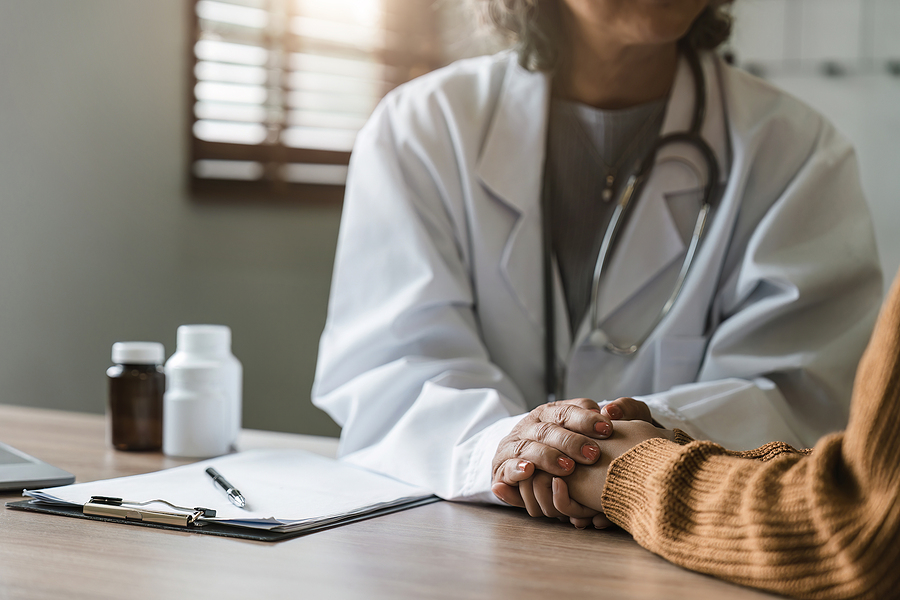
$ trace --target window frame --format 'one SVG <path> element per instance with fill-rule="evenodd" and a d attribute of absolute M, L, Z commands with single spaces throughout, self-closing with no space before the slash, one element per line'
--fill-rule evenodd
<path fill-rule="evenodd" d="M 194 136 L 194 124 L 199 120 L 195 112 L 195 89 L 199 81 L 196 75 L 197 56 L 194 47 L 200 39 L 200 18 L 197 13 L 197 3 L 201 0 L 186 0 L 187 24 L 187 52 L 186 129 L 188 152 L 186 168 L 187 186 L 192 200 L 199 202 L 270 203 L 341 204 L 346 185 L 287 181 L 277 174 L 282 166 L 293 163 L 347 166 L 350 161 L 351 151 L 290 147 L 280 141 L 274 144 L 246 144 L 205 141 Z M 416 22 L 421 25 L 417 39 L 431 41 L 423 47 L 387 48 L 377 53 L 381 61 L 400 75 L 389 80 L 381 96 L 408 80 L 444 65 L 443 53 L 436 42 L 439 38 L 438 11 L 432 7 L 432 0 L 383 0 L 387 13 L 393 16 L 392 29 L 399 27 L 404 29 Z M 260 162 L 265 172 L 260 179 L 250 180 L 198 177 L 194 171 L 194 164 L 200 160 L 228 160 Z"/>

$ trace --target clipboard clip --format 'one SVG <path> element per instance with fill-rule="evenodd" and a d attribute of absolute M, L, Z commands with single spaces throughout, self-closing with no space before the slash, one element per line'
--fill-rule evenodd
<path fill-rule="evenodd" d="M 161 499 L 157 499 L 141 502 L 126 501 L 121 498 L 102 496 L 92 496 L 90 501 L 83 505 L 83 514 L 87 515 L 171 525 L 186 527 L 196 523 L 201 517 L 215 517 L 217 511 L 201 507 L 187 508 L 178 506 Z M 145 508 L 147 504 L 162 503 L 178 511 L 163 511 Z"/>

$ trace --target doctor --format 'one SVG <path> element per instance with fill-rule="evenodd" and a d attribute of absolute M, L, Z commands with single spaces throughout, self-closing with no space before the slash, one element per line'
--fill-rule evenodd
<path fill-rule="evenodd" d="M 730 27 L 719 0 L 480 0 L 493 23 L 513 37 L 517 51 L 463 61 L 404 85 L 387 96 L 359 135 L 351 161 L 327 322 L 322 338 L 312 400 L 343 426 L 340 454 L 355 463 L 431 489 L 445 499 L 523 504 L 515 486 L 537 471 L 563 476 L 598 459 L 600 439 L 612 434 L 611 414 L 596 409 L 619 396 L 637 399 L 618 404 L 646 419 L 740 450 L 778 439 L 801 448 L 846 425 L 852 377 L 874 321 L 882 290 L 870 216 L 861 193 L 853 150 L 821 116 L 789 96 L 724 63 L 711 51 L 726 38 Z"/>

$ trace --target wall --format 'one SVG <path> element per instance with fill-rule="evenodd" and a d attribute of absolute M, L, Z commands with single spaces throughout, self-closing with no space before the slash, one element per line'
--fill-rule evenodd
<path fill-rule="evenodd" d="M 160 340 L 171 354 L 178 324 L 193 322 L 225 323 L 233 328 L 234 350 L 245 366 L 245 427 L 337 435 L 338 428 L 309 402 L 319 332 L 323 324 L 340 207 L 197 205 L 185 193 L 185 3 L 180 0 L 3 0 L 0 4 L 0 311 L 0 402 L 95 412 L 105 410 L 105 375 L 112 343 L 123 339 Z"/>
<path fill-rule="evenodd" d="M 733 46 L 740 63 L 760 70 L 774 84 L 803 100 L 827 116 L 854 145 L 858 154 L 862 184 L 873 215 L 879 251 L 885 274 L 885 287 L 890 284 L 900 265 L 900 108 L 900 76 L 888 74 L 888 61 L 900 64 L 900 0 L 736 0 L 735 5 L 735 28 Z M 824 75 L 827 67 L 834 74 Z"/>

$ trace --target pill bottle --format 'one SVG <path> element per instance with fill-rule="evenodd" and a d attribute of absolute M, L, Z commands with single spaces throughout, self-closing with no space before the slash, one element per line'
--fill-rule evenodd
<path fill-rule="evenodd" d="M 225 405 L 227 441 L 229 448 L 234 448 L 241 428 L 242 400 L 242 364 L 231 352 L 231 329 L 223 325 L 181 325 L 177 331 L 177 350 L 168 360 L 165 367 L 170 389 L 178 388 L 182 391 L 192 383 L 178 378 L 177 371 L 194 367 L 209 369 L 215 367 L 218 387 Z"/>
<path fill-rule="evenodd" d="M 232 445 L 231 423 L 232 419 L 231 406 L 219 364 L 213 361 L 205 362 L 195 361 L 172 369 L 167 368 L 168 380 L 164 400 L 164 423 L 163 452 L 171 456 L 201 458 L 217 456 L 227 453 Z"/>
<path fill-rule="evenodd" d="M 164 346 L 155 342 L 116 342 L 112 348 L 112 360 L 115 364 L 107 370 L 108 384 L 109 439 L 116 449 L 130 451 L 158 451 L 162 446 L 163 408 L 163 398 L 165 387 L 165 377 L 162 365 L 164 358 Z"/>

